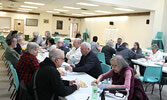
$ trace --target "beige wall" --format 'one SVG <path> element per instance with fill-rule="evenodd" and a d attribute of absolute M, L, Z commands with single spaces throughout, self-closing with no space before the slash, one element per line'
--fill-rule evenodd
<path fill-rule="evenodd" d="M 123 41 L 127 41 L 125 42 L 129 43 L 130 47 L 132 47 L 134 42 L 139 42 L 142 48 L 146 48 L 146 47 L 150 46 L 151 42 L 152 30 L 152 25 L 150 24 L 146 24 L 146 20 L 149 19 L 150 16 L 133 16 L 131 17 L 124 16 L 120 17 L 114 17 L 96 18 L 90 18 L 82 19 L 81 22 L 81 32 L 82 34 L 85 30 L 85 28 L 88 28 L 88 30 L 91 36 L 91 40 L 94 35 L 96 35 L 100 38 L 99 39 L 100 44 L 104 45 L 106 41 L 105 40 L 103 37 L 105 28 L 117 28 L 119 29 L 118 33 L 118 37 L 124 38 L 123 39 Z M 114 22 L 114 25 L 109 25 L 109 22 L 112 21 Z"/>

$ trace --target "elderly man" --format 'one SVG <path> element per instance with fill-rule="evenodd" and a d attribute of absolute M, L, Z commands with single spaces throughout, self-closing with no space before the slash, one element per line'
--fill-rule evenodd
<path fill-rule="evenodd" d="M 24 54 L 21 56 L 18 62 L 16 69 L 19 79 L 19 81 L 23 80 L 26 86 L 29 87 L 31 79 L 32 76 L 34 72 L 35 72 L 39 65 L 38 61 L 36 57 L 38 53 L 38 48 L 39 48 L 38 44 L 37 44 L 34 42 L 29 42 L 27 46 L 27 49 L 26 49 Z"/>
<path fill-rule="evenodd" d="M 91 50 L 91 45 L 89 43 L 85 42 L 84 41 L 81 45 L 81 50 L 82 56 L 80 62 L 72 67 L 73 66 L 66 66 L 66 70 L 72 71 L 75 72 L 85 72 L 95 78 L 98 78 L 99 75 L 102 74 L 102 70 L 101 67 L 100 62 L 97 57 Z"/>
<path fill-rule="evenodd" d="M 38 98 L 38 100 L 51 100 L 51 98 L 53 98 L 52 100 L 59 100 L 58 97 L 59 96 L 63 97 L 69 95 L 75 91 L 76 90 L 80 88 L 80 84 L 75 82 L 76 81 L 66 81 L 61 78 L 60 74 L 57 69 L 58 68 L 61 66 L 64 61 L 64 54 L 62 50 L 58 49 L 53 49 L 53 50 L 49 52 L 49 58 L 44 58 L 46 59 L 42 62 L 40 64 L 39 70 L 37 70 L 36 75 L 36 87 Z M 33 82 L 32 83 L 33 85 Z"/>
<path fill-rule="evenodd" d="M 117 40 L 117 44 L 116 42 L 114 49 L 115 47 L 115 51 L 116 50 L 120 47 L 122 42 L 122 38 L 118 38 Z"/>
<path fill-rule="evenodd" d="M 35 42 L 39 45 L 41 45 L 43 41 L 43 37 L 41 35 L 40 36 L 38 32 L 33 32 L 33 37 L 34 37 L 32 41 L 30 42 Z"/>
<path fill-rule="evenodd" d="M 14 48 L 15 51 L 21 55 L 22 53 L 22 48 L 21 47 L 23 38 L 22 35 L 16 34 L 15 36 L 17 40 L 17 44 L 16 48 Z"/>
<path fill-rule="evenodd" d="M 64 44 L 64 40 L 63 39 L 59 39 L 57 43 L 58 50 L 59 49 L 60 49 L 64 51 L 64 52 L 65 57 L 68 51 L 69 53 L 69 48 L 65 47 Z M 65 62 L 67 62 L 67 58 L 65 58 Z"/>
<path fill-rule="evenodd" d="M 80 48 L 81 44 L 81 39 L 80 38 L 76 38 L 73 43 L 73 47 L 74 46 L 66 55 L 67 60 L 68 58 L 68 63 L 71 64 L 78 64 L 80 60 L 82 55 L 81 52 Z M 74 61 L 75 61 L 75 62 L 74 63 Z"/>
<path fill-rule="evenodd" d="M 13 49 L 15 48 L 17 43 L 17 39 L 13 37 L 8 37 L 6 40 L 6 41 L 8 45 L 7 49 L 5 51 L 5 56 L 6 60 L 10 61 L 15 68 L 16 68 L 17 63 L 20 57 L 20 55 Z"/>
<path fill-rule="evenodd" d="M 102 50 L 102 51 L 105 55 L 106 64 L 111 65 L 110 62 L 111 57 L 112 59 L 113 53 L 114 55 L 116 53 L 115 49 L 111 48 L 113 47 L 113 42 L 111 41 L 109 41 L 105 44 L 107 45 L 103 47 Z"/>

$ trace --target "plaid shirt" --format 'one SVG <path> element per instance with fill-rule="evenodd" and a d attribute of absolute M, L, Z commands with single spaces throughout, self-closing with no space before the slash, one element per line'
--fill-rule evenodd
<path fill-rule="evenodd" d="M 36 57 L 29 53 L 24 53 L 20 58 L 19 60 L 16 68 L 19 79 L 19 81 L 23 80 L 26 86 L 29 86 L 30 84 L 31 78 L 34 72 L 35 72 L 39 65 L 38 61 Z"/>

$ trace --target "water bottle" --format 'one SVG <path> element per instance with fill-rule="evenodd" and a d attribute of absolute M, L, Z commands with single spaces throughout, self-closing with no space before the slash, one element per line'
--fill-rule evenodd
<path fill-rule="evenodd" d="M 101 82 L 100 87 L 100 92 L 99 97 L 100 95 L 105 87 L 105 86 L 104 82 Z"/>
<path fill-rule="evenodd" d="M 97 89 L 97 84 L 94 84 L 93 88 L 92 86 L 92 96 L 91 100 L 97 100 L 98 92 L 97 94 L 98 87 Z"/>
<path fill-rule="evenodd" d="M 73 55 L 71 65 L 75 64 L 75 57 Z"/>

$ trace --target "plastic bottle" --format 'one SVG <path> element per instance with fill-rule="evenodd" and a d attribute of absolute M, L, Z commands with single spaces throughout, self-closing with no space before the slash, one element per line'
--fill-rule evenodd
<path fill-rule="evenodd" d="M 105 87 L 105 86 L 104 82 L 101 82 L 100 87 L 100 94 L 98 95 L 100 95 Z"/>
<path fill-rule="evenodd" d="M 75 64 L 75 57 L 73 55 L 71 64 Z"/>
<path fill-rule="evenodd" d="M 92 87 L 92 96 L 91 100 L 97 100 L 98 93 L 96 92 L 98 91 L 97 84 L 93 84 L 95 85 Z"/>

